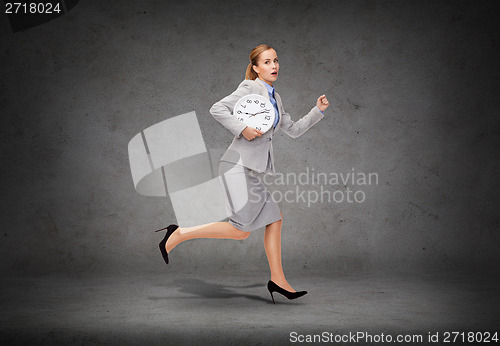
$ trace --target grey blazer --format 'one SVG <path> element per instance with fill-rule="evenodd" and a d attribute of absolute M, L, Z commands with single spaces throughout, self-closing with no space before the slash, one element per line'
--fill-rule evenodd
<path fill-rule="evenodd" d="M 269 156 L 270 156 L 272 165 L 272 173 L 275 174 L 274 165 L 274 160 L 272 144 L 272 137 L 280 128 L 292 138 L 296 138 L 300 136 L 324 117 L 324 114 L 315 106 L 311 111 L 296 122 L 292 121 L 290 115 L 284 111 L 280 96 L 275 91 L 275 97 L 277 102 L 280 118 L 276 128 L 272 128 L 261 136 L 249 141 L 240 134 L 246 126 L 243 122 L 239 121 L 232 113 L 235 104 L 242 97 L 248 94 L 259 94 L 269 99 L 269 95 L 264 83 L 257 78 L 256 80 L 244 80 L 233 93 L 227 96 L 213 105 L 210 110 L 212 116 L 235 135 L 231 144 L 220 160 L 239 164 L 260 173 L 265 172 L 267 165 Z"/>

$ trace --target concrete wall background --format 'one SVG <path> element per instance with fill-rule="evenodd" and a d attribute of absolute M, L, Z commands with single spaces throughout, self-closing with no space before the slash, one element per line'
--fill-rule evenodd
<path fill-rule="evenodd" d="M 277 49 L 280 60 L 280 76 L 276 87 L 295 121 L 315 104 L 316 98 L 324 92 L 332 102 L 323 120 L 298 140 L 279 132 L 274 141 L 277 171 L 299 173 L 314 168 L 314 172 L 377 172 L 380 184 L 363 188 L 367 200 L 362 203 L 315 203 L 308 208 L 304 203 L 279 203 L 284 215 L 283 256 L 285 270 L 402 270 L 407 271 L 478 270 L 499 262 L 498 148 L 500 143 L 498 120 L 499 62 L 498 2 L 409 2 L 345 1 L 323 2 L 139 1 L 125 4 L 114 1 L 85 1 L 57 20 L 13 34 L 5 16 L 1 17 L 0 85 L 2 228 L 0 243 L 2 272 L 137 271 L 166 269 L 156 246 L 162 237 L 152 231 L 174 222 L 172 208 L 166 199 L 140 196 L 133 188 L 126 145 L 135 134 L 161 120 L 195 110 L 208 148 L 220 158 L 233 136 L 207 113 L 212 104 L 233 91 L 243 78 L 250 49 L 264 41 Z M 223 269 L 267 270 L 262 229 L 245 241 L 193 240 L 172 251 L 170 271 Z"/>

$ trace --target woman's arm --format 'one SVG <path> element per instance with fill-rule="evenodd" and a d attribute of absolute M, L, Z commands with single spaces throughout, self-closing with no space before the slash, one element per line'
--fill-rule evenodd
<path fill-rule="evenodd" d="M 291 137 L 296 138 L 300 136 L 322 119 L 325 115 L 321 112 L 325 110 L 329 105 L 325 96 L 323 95 L 318 98 L 316 107 L 312 108 L 310 112 L 297 121 L 295 122 L 291 119 L 290 115 L 284 111 L 283 106 L 281 112 L 283 118 L 281 122 L 281 129 Z"/>
<path fill-rule="evenodd" d="M 221 100 L 217 102 L 211 107 L 210 112 L 214 118 L 230 131 L 236 136 L 240 138 L 243 130 L 247 127 L 244 123 L 240 121 L 232 114 L 234 107 L 236 103 L 240 98 L 244 96 L 252 93 L 252 83 L 255 83 L 255 81 L 248 80 L 244 80 L 233 93 L 227 96 Z"/>

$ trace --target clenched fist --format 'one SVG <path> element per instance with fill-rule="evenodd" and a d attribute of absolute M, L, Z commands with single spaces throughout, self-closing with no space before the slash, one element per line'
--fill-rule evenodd
<path fill-rule="evenodd" d="M 322 112 L 326 110 L 328 108 L 329 104 L 329 103 L 325 95 L 321 95 L 317 100 L 317 104 L 316 105 Z"/>

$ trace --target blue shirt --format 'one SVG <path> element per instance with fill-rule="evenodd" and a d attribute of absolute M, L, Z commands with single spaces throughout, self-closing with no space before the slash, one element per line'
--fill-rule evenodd
<path fill-rule="evenodd" d="M 279 121 L 279 112 L 278 108 L 277 103 L 274 96 L 274 89 L 272 86 L 265 82 L 262 83 L 266 86 L 266 90 L 267 89 L 272 105 L 273 104 L 275 111 L 274 128 L 275 128 Z"/>

